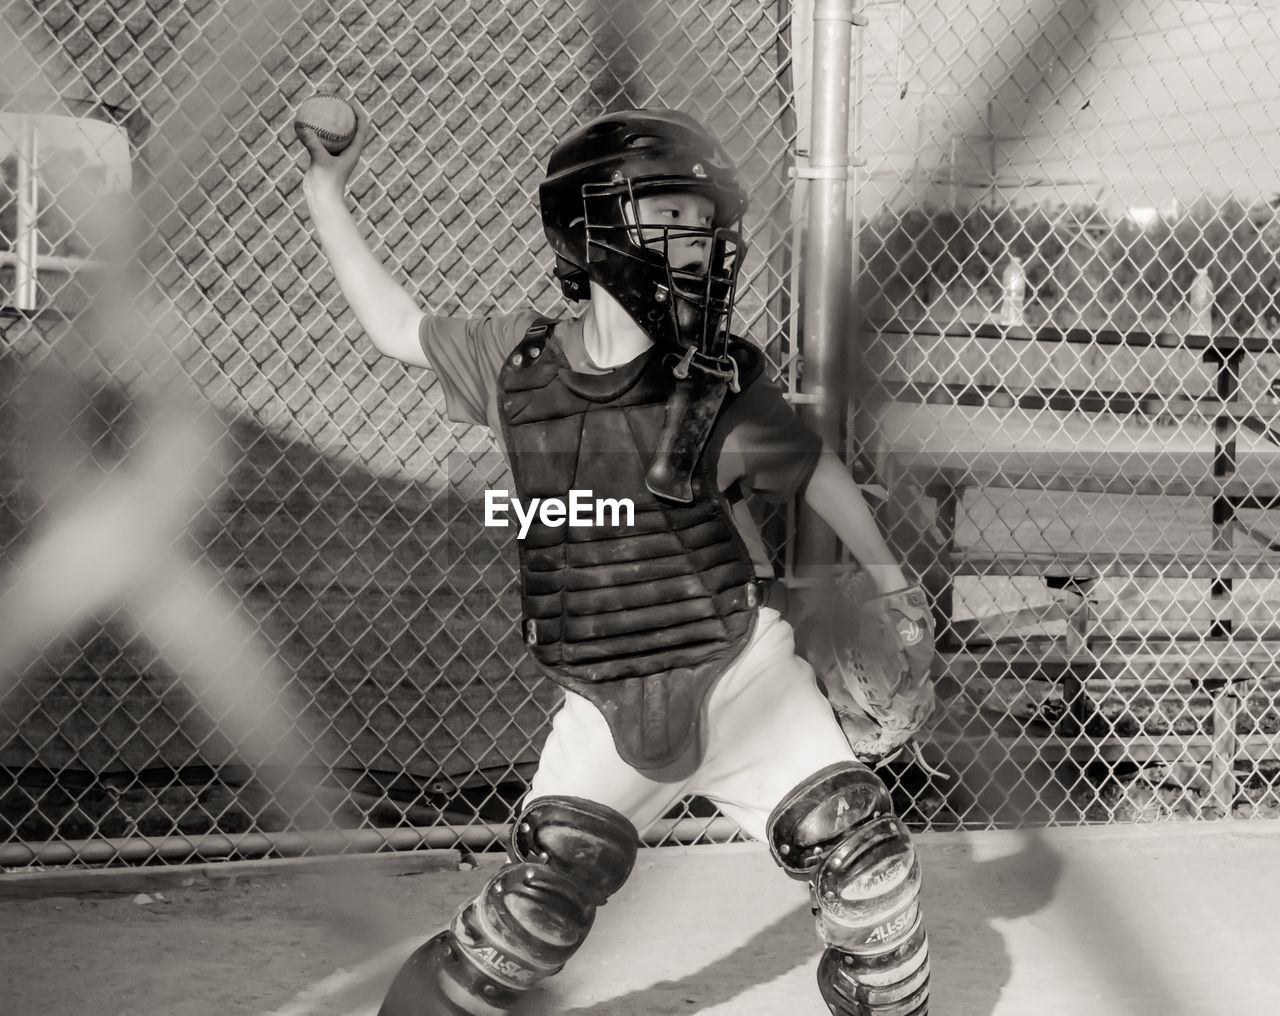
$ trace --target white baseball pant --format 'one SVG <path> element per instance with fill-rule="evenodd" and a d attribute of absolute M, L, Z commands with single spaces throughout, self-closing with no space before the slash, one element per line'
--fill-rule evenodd
<path fill-rule="evenodd" d="M 858 761 L 817 682 L 812 666 L 796 654 L 793 628 L 774 608 L 762 607 L 751 641 L 713 686 L 706 709 L 706 751 L 702 763 L 691 775 L 676 782 L 658 782 L 620 759 L 604 716 L 586 699 L 570 691 L 556 716 L 524 805 L 545 796 L 574 796 L 605 805 L 628 817 L 642 834 L 685 796 L 698 795 L 710 800 L 751 838 L 764 840 L 767 817 L 786 794 L 811 775 L 836 762 Z"/>

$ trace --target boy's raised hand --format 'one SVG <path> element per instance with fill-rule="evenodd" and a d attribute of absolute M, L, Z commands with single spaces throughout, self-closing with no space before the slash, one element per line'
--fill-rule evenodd
<path fill-rule="evenodd" d="M 362 112 L 353 105 L 356 118 L 356 132 L 352 141 L 341 153 L 334 155 L 327 151 L 314 129 L 295 122 L 295 132 L 307 149 L 310 156 L 310 164 L 304 175 L 304 188 L 313 191 L 331 190 L 343 194 L 359 161 L 361 153 L 369 138 L 369 122 Z"/>

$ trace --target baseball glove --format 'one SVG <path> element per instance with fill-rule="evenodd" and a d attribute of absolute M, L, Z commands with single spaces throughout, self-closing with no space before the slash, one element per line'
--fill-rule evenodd
<path fill-rule="evenodd" d="M 818 608 L 808 638 L 809 659 L 856 755 L 870 763 L 885 761 L 908 743 L 928 719 L 936 703 L 931 675 L 934 652 L 934 622 L 923 590 L 917 586 L 882 595 L 864 570 L 843 573 L 835 582 L 833 594 Z"/>

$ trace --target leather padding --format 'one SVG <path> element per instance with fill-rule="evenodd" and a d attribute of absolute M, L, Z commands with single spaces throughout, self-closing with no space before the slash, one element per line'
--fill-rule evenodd
<path fill-rule="evenodd" d="M 524 629 L 534 661 L 551 680 L 590 699 L 606 717 L 621 757 L 638 769 L 661 769 L 685 757 L 701 736 L 701 710 L 713 683 L 749 642 L 759 611 L 754 565 L 716 481 L 715 462 L 704 453 L 695 468 L 693 504 L 669 503 L 647 489 L 645 479 L 674 385 L 670 362 L 656 346 L 606 375 L 575 372 L 553 334 L 554 323 L 541 319 L 509 355 L 499 375 L 499 409 L 516 495 L 526 506 L 535 498 L 567 499 L 571 490 L 585 491 L 590 499 L 629 499 L 635 506 L 634 521 L 585 527 L 553 526 L 536 519 L 518 544 Z M 730 343 L 743 388 L 760 375 L 764 356 L 750 343 L 736 339 Z"/>

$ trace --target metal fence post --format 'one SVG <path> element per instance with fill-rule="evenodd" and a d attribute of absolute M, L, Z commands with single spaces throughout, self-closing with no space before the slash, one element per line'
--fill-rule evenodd
<path fill-rule="evenodd" d="M 813 34 L 811 130 L 809 165 L 795 170 L 797 175 L 810 181 L 807 238 L 804 263 L 803 362 L 801 412 L 829 449 L 844 452 L 844 401 L 840 394 L 849 324 L 851 260 L 847 207 L 850 169 L 851 73 L 853 58 L 853 27 L 867 24 L 865 16 L 855 10 L 855 0 L 816 0 L 813 11 Z M 835 563 L 839 550 L 835 534 L 806 506 L 801 506 L 798 517 L 795 553 L 798 570 L 811 570 Z"/>

